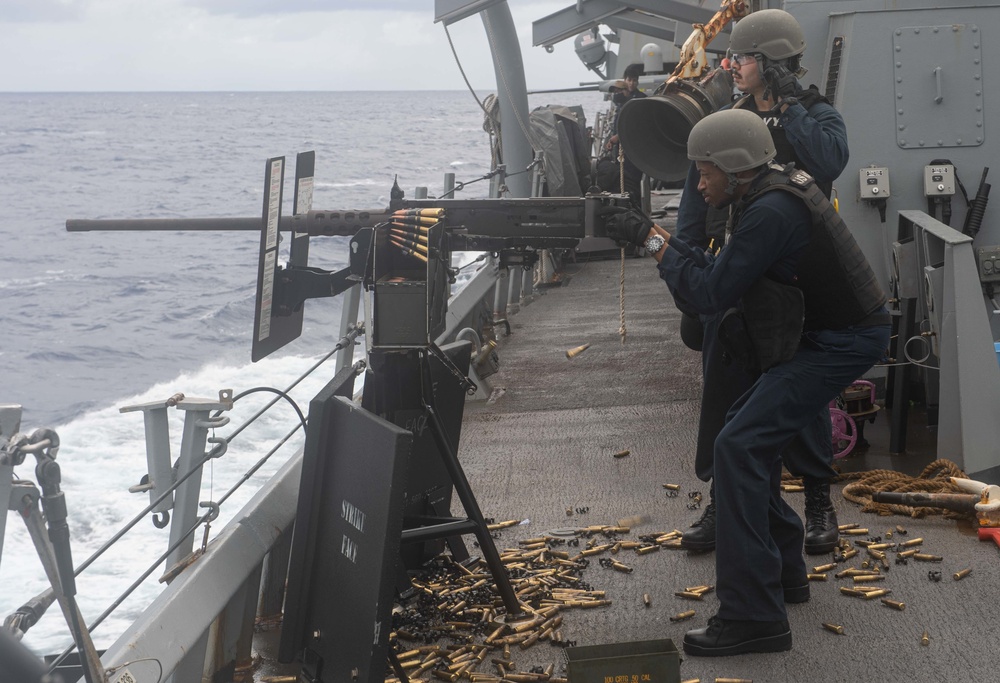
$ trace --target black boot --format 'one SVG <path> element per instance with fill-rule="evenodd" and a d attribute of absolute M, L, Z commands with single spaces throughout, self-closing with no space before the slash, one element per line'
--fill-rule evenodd
<path fill-rule="evenodd" d="M 804 482 L 805 490 L 805 553 L 810 554 L 822 554 L 830 552 L 836 547 L 839 539 L 838 521 L 830 496 L 829 482 L 825 480 L 818 480 L 806 478 Z"/>
<path fill-rule="evenodd" d="M 681 547 L 691 551 L 706 552 L 714 550 L 716 545 L 716 508 L 713 497 L 704 510 L 701 518 L 692 524 L 690 528 L 684 532 L 681 538 Z"/>
<path fill-rule="evenodd" d="M 788 622 L 784 620 L 769 622 L 724 620 L 714 615 L 709 620 L 706 628 L 689 631 L 684 635 L 683 648 L 685 653 L 692 656 L 727 656 L 752 652 L 780 652 L 790 650 L 792 646 L 792 638 Z"/>

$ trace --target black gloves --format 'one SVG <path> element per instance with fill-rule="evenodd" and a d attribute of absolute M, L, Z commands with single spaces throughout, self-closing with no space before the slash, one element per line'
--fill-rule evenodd
<path fill-rule="evenodd" d="M 609 206 L 599 209 L 597 215 L 605 219 L 605 226 L 608 237 L 614 240 L 621 246 L 635 245 L 639 247 L 643 246 L 653 225 L 653 221 L 641 212 L 619 206 Z"/>
<path fill-rule="evenodd" d="M 767 67 L 764 71 L 763 75 L 764 79 L 767 84 L 771 94 L 771 99 L 778 101 L 790 98 L 795 98 L 799 91 L 800 87 L 794 74 L 789 71 L 785 66 L 776 64 Z"/>

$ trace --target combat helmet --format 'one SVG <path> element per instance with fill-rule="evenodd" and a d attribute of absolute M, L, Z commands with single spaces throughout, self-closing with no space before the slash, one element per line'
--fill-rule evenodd
<path fill-rule="evenodd" d="M 775 157 L 776 149 L 767 126 L 757 114 L 743 109 L 729 109 L 713 113 L 703 118 L 692 128 L 687 142 L 688 158 L 695 161 L 704 161 L 713 163 L 730 176 L 738 172 L 755 168 L 767 164 Z"/>
<path fill-rule="evenodd" d="M 806 45 L 803 31 L 796 19 L 786 11 L 778 9 L 765 9 L 753 12 L 737 22 L 731 33 L 729 50 L 731 54 L 760 54 L 773 61 L 784 60 L 800 55 L 804 52 Z"/>

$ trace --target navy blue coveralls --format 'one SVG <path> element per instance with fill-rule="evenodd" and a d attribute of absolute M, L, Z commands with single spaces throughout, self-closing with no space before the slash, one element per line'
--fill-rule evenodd
<path fill-rule="evenodd" d="M 718 615 L 721 619 L 771 621 L 786 619 L 782 585 L 803 585 L 806 572 L 802 549 L 804 532 L 801 520 L 780 496 L 781 453 L 797 434 L 821 421 L 828 403 L 883 356 L 889 340 L 889 325 L 832 330 L 820 329 L 806 332 L 794 358 L 763 373 L 736 402 L 715 442 L 714 465 L 715 502 L 718 510 L 716 558 L 717 592 L 721 605 Z M 754 282 L 766 274 L 779 282 L 790 283 L 794 278 L 797 260 L 809 242 L 812 218 L 803 201 L 787 193 L 774 191 L 763 194 L 748 206 L 726 245 L 716 257 L 679 240 L 671 239 L 658 267 L 662 279 L 700 315 L 717 315 L 733 306 Z M 810 292 L 804 291 L 808 306 Z"/>
<path fill-rule="evenodd" d="M 797 167 L 811 174 L 828 197 L 833 182 L 845 168 L 849 158 L 846 126 L 840 113 L 826 101 L 817 100 L 807 109 L 801 104 L 795 104 L 779 115 L 756 111 L 752 96 L 747 96 L 742 104 L 762 117 L 772 135 L 776 151 L 775 163 L 795 162 Z M 703 387 L 695 463 L 695 473 L 703 482 L 713 479 L 713 457 L 715 438 L 723 427 L 728 410 L 753 384 L 758 375 L 746 372 L 736 364 L 725 362 L 717 331 L 721 316 L 703 316 Z M 786 466 L 794 475 L 826 480 L 833 475 L 830 416 L 824 410 L 825 424 L 812 426 L 792 443 L 785 455 Z M 675 238 L 705 250 L 709 243 L 706 227 L 708 208 L 697 189 L 698 173 L 692 162 L 678 209 Z M 809 453 L 826 453 L 826 466 L 817 466 L 818 460 Z M 717 235 L 714 247 L 722 246 L 721 235 Z M 682 310 L 688 308 L 679 300 Z"/>

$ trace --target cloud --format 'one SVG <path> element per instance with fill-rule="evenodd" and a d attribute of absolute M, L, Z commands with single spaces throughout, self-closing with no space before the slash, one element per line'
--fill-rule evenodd
<path fill-rule="evenodd" d="M 232 15 L 240 17 L 253 17 L 265 15 L 303 13 L 301 12 L 334 12 L 346 10 L 358 11 L 413 10 L 415 3 L 411 0 L 365 0 L 361 3 L 357 0 L 185 0 L 185 4 L 205 10 L 211 14 L 220 15 Z"/>
<path fill-rule="evenodd" d="M 19 66 L 0 70 L 0 91 L 174 91 L 291 90 L 448 90 L 465 88 L 442 25 L 433 23 L 433 0 L 288 0 L 282 3 L 257 0 L 43 0 L 0 0 L 0 7 L 7 11 L 8 23 L 0 16 L 0 62 Z M 554 55 L 530 46 L 531 22 L 572 0 L 509 0 L 521 45 L 528 89 L 568 87 L 593 78 L 577 60 L 571 40 L 556 46 Z M 476 90 L 496 90 L 496 78 L 481 19 L 475 16 L 448 27 L 463 68 Z M 9 22 L 11 1 L 34 9 L 35 21 Z M 219 11 L 228 5 L 235 12 L 238 6 L 272 13 L 243 16 Z M 62 21 L 40 19 L 48 7 L 50 17 L 62 16 Z M 324 11 L 306 10 L 322 3 Z M 82 15 L 78 21 L 67 21 L 75 15 Z"/>
<path fill-rule="evenodd" d="M 83 16 L 87 0 L 3 0 L 0 4 L 0 23 L 7 22 L 15 23 L 30 22 L 60 22 L 80 20 Z"/>

